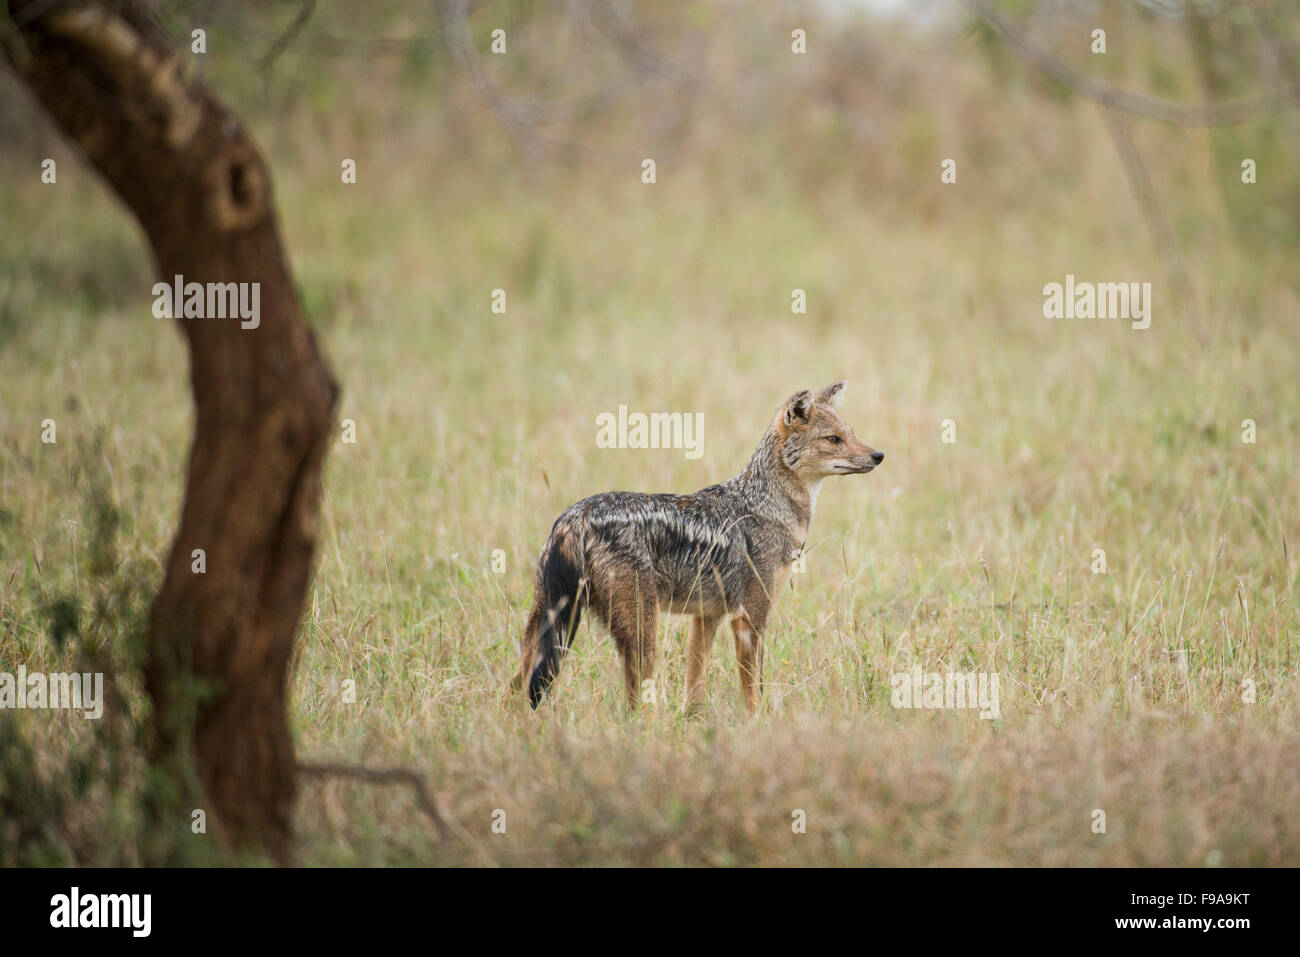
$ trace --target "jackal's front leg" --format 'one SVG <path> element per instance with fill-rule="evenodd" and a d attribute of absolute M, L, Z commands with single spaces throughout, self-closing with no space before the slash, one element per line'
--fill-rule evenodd
<path fill-rule="evenodd" d="M 731 624 L 735 641 L 742 696 L 750 713 L 755 711 L 762 688 L 762 640 L 766 617 L 765 611 L 759 616 L 747 608 L 743 613 L 732 618 Z"/>

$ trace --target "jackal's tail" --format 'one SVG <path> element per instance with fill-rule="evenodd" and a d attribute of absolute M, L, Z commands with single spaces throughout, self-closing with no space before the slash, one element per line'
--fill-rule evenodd
<path fill-rule="evenodd" d="M 540 563 L 534 607 L 525 632 L 523 658 L 513 684 L 518 691 L 526 677 L 530 703 L 535 709 L 558 673 L 561 660 L 570 643 L 580 621 L 586 595 L 580 560 L 575 551 L 578 543 L 569 535 L 555 537 L 548 544 Z"/>

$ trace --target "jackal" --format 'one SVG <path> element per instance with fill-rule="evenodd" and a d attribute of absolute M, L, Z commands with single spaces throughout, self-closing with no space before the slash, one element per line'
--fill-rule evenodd
<path fill-rule="evenodd" d="M 643 675 L 654 675 L 658 612 L 691 615 L 687 645 L 687 706 L 693 711 L 702 704 L 705 663 L 718 623 L 727 618 L 733 631 L 744 703 L 752 712 L 762 685 L 763 635 L 771 606 L 805 540 L 822 483 L 827 476 L 870 472 L 885 456 L 861 442 L 837 411 L 847 383 L 840 381 L 813 395 L 808 389 L 794 394 L 781 406 L 746 467 L 732 478 L 691 495 L 608 492 L 581 500 L 560 514 L 539 556 L 533 608 L 525 628 L 520 665 L 510 685 L 515 693 L 525 687 L 535 709 L 555 677 L 585 608 L 590 608 L 609 629 L 621 654 L 628 705 L 636 708 Z"/>

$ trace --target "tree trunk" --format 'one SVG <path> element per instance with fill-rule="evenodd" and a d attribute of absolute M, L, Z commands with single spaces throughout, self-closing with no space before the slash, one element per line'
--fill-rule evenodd
<path fill-rule="evenodd" d="M 105 2 L 69 7 L 36 0 L 12 0 L 4 53 L 19 76 L 130 209 L 148 237 L 162 282 L 260 284 L 260 323 L 245 329 L 239 318 L 177 318 L 189 346 L 196 423 L 181 521 L 152 611 L 146 686 L 155 708 L 154 760 L 187 760 L 191 743 L 213 829 L 229 847 L 290 860 L 295 757 L 286 714 L 287 671 L 313 565 L 322 465 L 329 445 L 337 389 L 304 318 L 279 237 L 267 168 L 236 117 L 187 76 L 166 35 L 135 2 Z M 192 678 L 211 683 L 212 694 L 195 699 Z M 206 573 L 193 571 L 197 549 L 205 552 Z M 146 312 L 139 321 L 161 323 Z"/>

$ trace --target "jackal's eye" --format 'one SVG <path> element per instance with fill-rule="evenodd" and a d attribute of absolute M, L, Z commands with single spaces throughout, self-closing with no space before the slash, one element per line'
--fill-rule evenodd
<path fill-rule="evenodd" d="M 830 434 L 823 437 L 832 444 L 840 444 L 842 440 L 840 436 L 834 434 Z"/>

